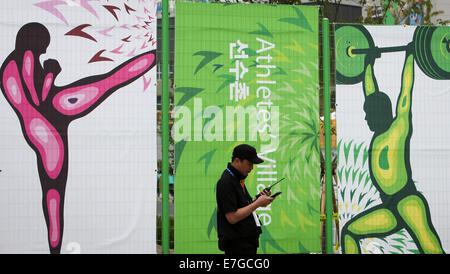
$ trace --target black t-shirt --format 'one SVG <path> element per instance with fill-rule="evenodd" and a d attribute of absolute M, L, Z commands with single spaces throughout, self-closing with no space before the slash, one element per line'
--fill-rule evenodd
<path fill-rule="evenodd" d="M 223 173 L 217 184 L 216 193 L 217 207 L 217 222 L 219 242 L 219 248 L 221 244 L 221 240 L 233 241 L 237 240 L 243 244 L 255 246 L 259 246 L 258 239 L 262 229 L 256 223 L 253 214 L 234 224 L 230 224 L 224 215 L 229 212 L 233 212 L 252 203 L 252 198 L 249 194 L 245 186 L 243 189 L 239 181 L 245 178 L 229 163 L 227 168 Z"/>

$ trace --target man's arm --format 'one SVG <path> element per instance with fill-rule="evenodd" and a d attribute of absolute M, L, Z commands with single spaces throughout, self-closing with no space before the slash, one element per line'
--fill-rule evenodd
<path fill-rule="evenodd" d="M 262 207 L 266 206 L 271 203 L 274 199 L 268 195 L 264 194 L 258 197 L 255 201 L 250 204 L 235 211 L 226 213 L 225 216 L 228 222 L 232 224 L 235 224 L 249 216 L 254 211 L 260 207 Z"/>
<path fill-rule="evenodd" d="M 412 44 L 409 44 L 405 54 L 405 61 L 402 74 L 402 78 L 401 91 L 397 101 L 397 107 L 396 109 L 397 113 L 397 117 L 404 116 L 409 118 L 411 108 L 412 98 L 412 94 L 414 79 L 414 57 L 413 48 Z"/>
<path fill-rule="evenodd" d="M 368 53 L 365 58 L 365 68 L 363 82 L 364 95 L 366 97 L 373 93 L 378 91 L 378 87 L 373 68 L 375 63 L 376 55 L 375 53 Z"/>

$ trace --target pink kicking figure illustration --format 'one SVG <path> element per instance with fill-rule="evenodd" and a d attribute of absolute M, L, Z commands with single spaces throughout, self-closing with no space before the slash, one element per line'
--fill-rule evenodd
<path fill-rule="evenodd" d="M 17 115 L 19 119 L 25 140 L 36 153 L 39 177 L 43 194 L 42 199 L 43 211 L 48 231 L 48 240 L 50 253 L 60 253 L 63 234 L 64 220 L 64 200 L 68 171 L 68 127 L 71 122 L 88 114 L 100 104 L 115 91 L 141 77 L 155 65 L 155 51 L 146 52 L 123 63 L 107 73 L 84 78 L 65 86 L 59 87 L 54 85 L 54 81 L 61 70 L 58 61 L 51 59 L 44 61 L 42 66 L 39 61 L 40 54 L 45 53 L 50 41 L 50 34 L 46 27 L 39 23 L 28 23 L 18 31 L 15 48 L 9 55 L 3 63 L 0 70 L 0 85 L 3 94 Z"/>

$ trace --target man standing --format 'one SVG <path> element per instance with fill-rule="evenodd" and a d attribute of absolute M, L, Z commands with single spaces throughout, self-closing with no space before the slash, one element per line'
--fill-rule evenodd
<path fill-rule="evenodd" d="M 217 206 L 217 214 L 218 240 L 219 249 L 225 252 L 225 254 L 256 254 L 259 243 L 259 237 L 261 230 L 259 219 L 255 212 L 257 208 L 266 206 L 272 202 L 275 198 L 270 197 L 270 191 L 264 192 L 255 200 L 250 196 L 245 186 L 245 179 L 252 170 L 254 164 L 259 164 L 264 161 L 257 156 L 255 148 L 246 144 L 242 144 L 235 147 L 233 151 L 232 160 L 222 174 L 217 184 L 216 194 Z"/>

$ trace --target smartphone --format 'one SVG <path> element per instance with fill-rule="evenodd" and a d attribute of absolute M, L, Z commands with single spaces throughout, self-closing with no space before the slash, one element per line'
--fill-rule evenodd
<path fill-rule="evenodd" d="M 274 194 L 270 197 L 274 198 L 281 194 L 283 192 L 278 192 Z"/>

